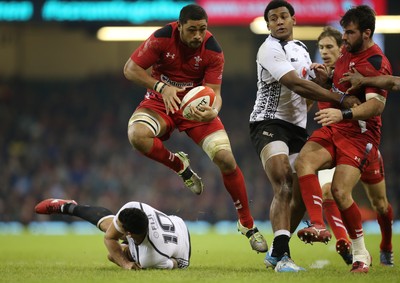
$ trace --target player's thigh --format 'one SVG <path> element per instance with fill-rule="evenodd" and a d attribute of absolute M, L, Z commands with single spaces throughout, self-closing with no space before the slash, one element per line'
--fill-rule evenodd
<path fill-rule="evenodd" d="M 332 139 L 333 137 L 333 130 L 327 127 L 323 127 L 314 131 L 311 136 L 301 150 L 298 157 L 296 161 L 296 168 L 298 171 L 300 177 L 306 174 L 317 174 L 317 170 L 324 169 L 328 169 L 333 167 L 333 161 L 335 154 L 335 150 Z"/>

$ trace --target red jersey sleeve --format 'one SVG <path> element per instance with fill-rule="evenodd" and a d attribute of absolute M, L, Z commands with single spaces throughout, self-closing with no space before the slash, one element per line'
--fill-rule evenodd
<path fill-rule="evenodd" d="M 365 66 L 365 69 L 360 69 L 359 71 L 362 75 L 370 77 L 384 75 L 391 75 L 392 71 L 391 66 L 386 57 L 380 55 L 380 54 L 378 55 L 374 55 L 368 58 L 367 61 L 370 64 Z M 366 87 L 365 91 L 366 95 L 368 93 L 376 93 L 385 97 L 387 97 L 387 95 L 388 91 L 381 89 L 373 87 Z"/>
<path fill-rule="evenodd" d="M 150 37 L 139 46 L 132 54 L 130 58 L 138 65 L 144 69 L 146 70 L 156 63 L 160 56 L 161 51 L 158 46 L 161 46 L 160 40 L 162 40 L 160 38 L 156 38 L 153 33 Z"/>
<path fill-rule="evenodd" d="M 205 83 L 214 84 L 221 84 L 224 65 L 224 56 L 222 52 L 220 53 L 215 53 L 210 61 L 211 62 L 207 69 L 206 69 L 204 77 L 204 81 Z"/>

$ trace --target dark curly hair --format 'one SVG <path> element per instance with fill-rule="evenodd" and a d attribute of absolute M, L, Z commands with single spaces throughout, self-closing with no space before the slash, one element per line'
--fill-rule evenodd
<path fill-rule="evenodd" d="M 376 14 L 374 10 L 368 6 L 366 5 L 361 5 L 350 8 L 344 15 L 343 15 L 340 21 L 340 26 L 345 27 L 351 23 L 358 25 L 358 29 L 362 32 L 363 32 L 368 29 L 372 30 L 371 31 L 371 39 L 373 35 L 375 30 Z"/>
<path fill-rule="evenodd" d="M 269 11 L 280 7 L 286 7 L 288 10 L 291 16 L 294 16 L 295 12 L 293 6 L 288 2 L 284 0 L 274 0 L 270 2 L 269 3 L 264 12 L 264 18 L 267 23 L 268 21 L 268 15 Z"/>
<path fill-rule="evenodd" d="M 179 23 L 183 25 L 184 24 L 189 20 L 201 20 L 205 19 L 208 23 L 208 16 L 206 12 L 201 6 L 194 4 L 190 4 L 188 5 L 183 7 L 180 12 L 179 19 Z"/>
<path fill-rule="evenodd" d="M 121 211 L 118 216 L 118 219 L 121 223 L 124 230 L 133 234 L 143 234 L 147 233 L 148 229 L 148 218 L 146 214 L 141 210 L 137 208 L 126 208 Z"/>

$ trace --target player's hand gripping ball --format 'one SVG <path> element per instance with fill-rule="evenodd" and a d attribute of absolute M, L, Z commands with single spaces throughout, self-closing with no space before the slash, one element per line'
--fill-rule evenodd
<path fill-rule="evenodd" d="M 215 101 L 215 94 L 211 87 L 205 86 L 199 86 L 190 90 L 183 98 L 180 105 L 180 109 L 182 110 L 182 114 L 185 118 L 190 120 L 192 119 L 191 110 L 191 106 L 201 111 L 203 111 L 202 107 L 206 105 L 212 107 Z"/>

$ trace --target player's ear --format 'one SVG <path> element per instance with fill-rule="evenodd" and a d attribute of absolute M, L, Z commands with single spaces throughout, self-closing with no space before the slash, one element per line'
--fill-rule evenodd
<path fill-rule="evenodd" d="M 177 27 L 180 32 L 182 27 L 179 21 L 177 21 L 177 25 L 179 25 Z"/>
<path fill-rule="evenodd" d="M 371 30 L 370 29 L 366 29 L 363 33 L 363 39 L 366 40 L 370 38 L 371 38 Z"/>

